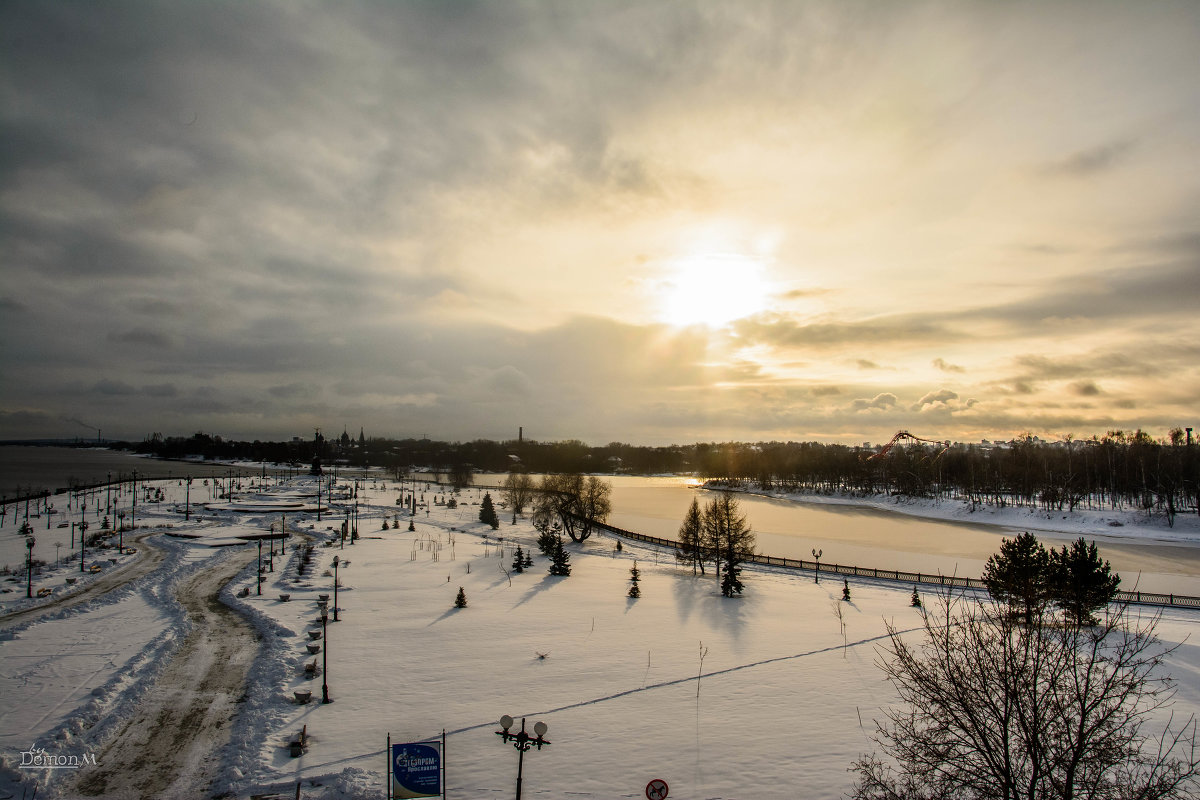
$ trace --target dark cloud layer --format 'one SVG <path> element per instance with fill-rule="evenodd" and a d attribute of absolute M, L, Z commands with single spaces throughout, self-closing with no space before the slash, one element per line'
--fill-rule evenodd
<path fill-rule="evenodd" d="M 864 439 L 907 424 L 939 426 L 939 435 L 1164 423 L 1186 412 L 1200 385 L 1196 355 L 1200 241 L 1193 215 L 1200 184 L 1178 164 L 1195 152 L 1200 95 L 1189 73 L 1200 26 L 1194 3 L 1167 3 L 1144 9 L 842 2 L 650 2 L 595 3 L 3 3 L 0 14 L 0 437 L 74 435 L 70 417 L 90 419 L 114 436 L 207 429 L 230 436 L 281 437 L 343 424 L 384 435 L 508 436 L 521 424 L 538 436 L 654 442 L 768 436 Z M 671 283 L 654 271 L 711 230 L 736 230 L 772 280 L 761 310 L 717 331 L 668 327 L 638 288 Z"/>

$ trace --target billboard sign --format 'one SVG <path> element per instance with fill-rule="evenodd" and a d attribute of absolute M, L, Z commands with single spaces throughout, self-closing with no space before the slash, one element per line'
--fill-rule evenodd
<path fill-rule="evenodd" d="M 442 796 L 440 781 L 441 775 L 440 750 L 436 744 L 410 743 L 406 744 L 393 744 L 391 757 L 394 782 L 393 798 L 417 798 Z"/>

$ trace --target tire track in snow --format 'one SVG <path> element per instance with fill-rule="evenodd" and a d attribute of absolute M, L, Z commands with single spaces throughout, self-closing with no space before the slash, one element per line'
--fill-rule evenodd
<path fill-rule="evenodd" d="M 12 612 L 0 617 L 0 629 L 9 629 L 30 624 L 45 616 L 56 615 L 68 609 L 82 605 L 128 584 L 155 570 L 165 560 L 166 552 L 149 538 L 160 531 L 148 531 L 135 537 L 131 543 L 140 545 L 136 558 L 131 562 L 101 575 L 96 580 L 86 584 L 82 589 L 66 595 L 53 595 L 51 602 Z"/>
<path fill-rule="evenodd" d="M 240 700 L 247 671 L 258 650 L 256 634 L 234 610 L 220 602 L 220 590 L 255 556 L 248 548 L 182 582 L 174 593 L 186 609 L 193 628 L 140 704 L 138 712 L 99 756 L 99 768 L 82 775 L 72 790 L 83 795 L 188 796 L 206 789 L 217 767 L 212 760 L 230 734 L 229 722 Z"/>

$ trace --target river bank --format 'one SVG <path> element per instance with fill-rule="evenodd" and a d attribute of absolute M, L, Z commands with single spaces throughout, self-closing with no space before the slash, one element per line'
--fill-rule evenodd
<path fill-rule="evenodd" d="M 1147 512 L 1129 508 L 1103 509 L 1050 510 L 1010 505 L 1001 507 L 958 500 L 875 495 L 826 494 L 770 491 L 723 486 L 714 481 L 704 484 L 707 490 L 733 490 L 756 496 L 818 506 L 847 506 L 867 508 L 931 520 L 994 526 L 1010 529 L 1102 539 L 1117 543 L 1149 543 L 1200 547 L 1200 515 L 1193 513 L 1177 514 L 1170 525 L 1165 514 Z"/>

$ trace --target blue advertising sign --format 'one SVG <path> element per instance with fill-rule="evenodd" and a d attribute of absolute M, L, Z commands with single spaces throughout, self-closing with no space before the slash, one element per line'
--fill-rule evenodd
<path fill-rule="evenodd" d="M 392 744 L 392 764 L 394 780 L 393 798 L 417 798 L 441 796 L 440 779 L 440 750 L 436 745 L 428 744 Z"/>

